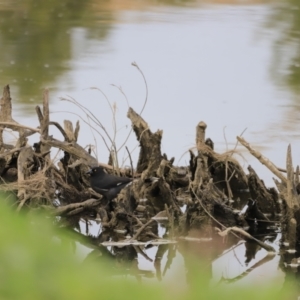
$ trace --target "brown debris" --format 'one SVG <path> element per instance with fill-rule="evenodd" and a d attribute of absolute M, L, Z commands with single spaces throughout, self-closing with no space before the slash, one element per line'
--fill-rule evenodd
<path fill-rule="evenodd" d="M 207 126 L 202 120 L 196 127 L 196 152 L 190 150 L 190 166 L 174 166 L 174 158 L 168 159 L 167 155 L 161 153 L 162 130 L 153 133 L 144 119 L 130 107 L 127 115 L 130 120 L 140 146 L 139 157 L 135 171 L 124 170 L 117 168 L 117 175 L 134 177 L 132 184 L 124 188 L 114 200 L 108 201 L 90 188 L 89 177 L 85 174 L 89 167 L 99 165 L 98 161 L 87 151 L 77 143 L 80 132 L 79 121 L 74 128 L 70 120 L 64 120 L 63 126 L 56 122 L 51 121 L 49 110 L 49 93 L 46 89 L 43 94 L 43 108 L 36 107 L 37 116 L 40 124 L 39 128 L 31 128 L 17 123 L 11 117 L 11 99 L 8 86 L 6 86 L 1 99 L 0 126 L 0 168 L 2 179 L 14 169 L 18 176 L 9 183 L 3 183 L 1 187 L 6 191 L 17 191 L 17 210 L 36 208 L 47 208 L 51 216 L 61 216 L 60 225 L 79 228 L 79 221 L 83 219 L 87 225 L 90 221 L 101 222 L 103 231 L 97 238 L 100 243 L 107 241 L 113 232 L 119 233 L 113 242 L 126 239 L 145 241 L 158 237 L 158 222 L 164 221 L 169 236 L 191 234 L 196 231 L 201 231 L 199 238 L 211 238 L 215 236 L 214 226 L 224 230 L 246 224 L 247 213 L 238 214 L 231 203 L 237 204 L 243 190 L 250 189 L 251 196 L 256 203 L 254 219 L 269 221 L 263 214 L 270 213 L 273 218 L 278 208 L 278 195 L 275 190 L 268 190 L 251 167 L 247 177 L 237 160 L 233 159 L 234 150 L 221 154 L 215 153 L 213 141 L 205 136 Z M 299 177 L 294 175 L 290 158 L 287 164 L 288 175 L 278 177 L 282 180 L 280 193 L 286 197 L 288 215 L 299 203 L 296 187 L 299 182 Z M 19 138 L 15 145 L 4 145 L 1 133 L 8 127 L 19 132 Z M 50 152 L 53 147 L 63 151 L 63 156 L 57 164 L 51 160 Z M 239 138 L 261 161 L 272 169 L 276 168 L 243 140 Z M 57 127 L 62 135 L 62 141 L 49 135 L 49 125 Z M 33 146 L 27 145 L 27 136 L 35 133 L 39 135 L 38 140 Z M 299 221 L 296 215 L 289 224 L 290 232 L 294 232 Z M 104 163 L 100 163 L 109 172 L 115 172 L 114 167 Z M 182 205 L 186 205 L 186 210 L 182 212 Z M 250 193 L 244 192 L 249 197 Z M 112 159 L 114 154 L 110 153 Z"/>

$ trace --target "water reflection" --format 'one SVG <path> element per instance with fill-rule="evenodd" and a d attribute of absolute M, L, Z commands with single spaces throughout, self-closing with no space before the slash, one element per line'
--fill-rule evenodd
<path fill-rule="evenodd" d="M 55 0 L 51 1 L 23 0 L 16 1 L 7 1 L 5 5 L 0 5 L 0 39 L 1 49 L 0 60 L 1 84 L 12 83 L 12 87 L 17 86 L 21 102 L 24 103 L 34 100 L 39 93 L 40 89 L 46 86 L 51 85 L 66 71 L 70 69 L 68 63 L 73 55 L 73 31 L 75 27 L 85 28 L 85 34 L 88 38 L 103 39 L 108 33 L 110 26 L 108 21 L 113 18 L 112 13 L 104 8 L 101 0 L 97 5 L 97 10 L 93 10 L 92 1 Z"/>
<path fill-rule="evenodd" d="M 279 80 L 284 81 L 293 90 L 298 93 L 300 92 L 300 15 L 300 2 L 297 0 L 287 0 L 283 1 L 280 1 L 274 8 L 267 26 L 276 30 L 276 39 L 272 70 Z"/>
<path fill-rule="evenodd" d="M 8 0 L 0 2 L 0 42 L 1 46 L 0 61 L 1 86 L 10 83 L 13 90 L 17 88 L 19 97 L 18 102 L 25 103 L 33 102 L 38 103 L 40 99 L 41 89 L 47 86 L 53 86 L 62 75 L 73 67 L 69 63 L 80 49 L 83 53 L 88 47 L 88 40 L 96 40 L 100 41 L 106 38 L 115 19 L 115 12 L 121 8 L 142 7 L 141 3 L 134 1 L 125 1 L 122 5 L 113 1 L 100 1 L 96 2 L 91 0 L 84 1 L 64 0 L 43 1 L 33 0 L 18 0 L 12 1 Z M 180 5 L 196 2 L 192 0 L 162 0 L 160 1 L 145 1 L 146 5 L 157 5 L 161 4 L 174 5 Z M 85 29 L 81 32 L 82 40 L 78 40 L 78 32 L 74 32 L 76 28 Z"/>
<path fill-rule="evenodd" d="M 108 240 L 121 241 L 125 239 L 104 231 L 90 240 L 91 236 L 77 239 L 95 245 L 93 250 L 86 256 L 85 261 L 95 263 L 105 267 L 111 271 L 110 275 L 119 276 L 129 275 L 140 281 L 148 280 L 161 281 L 165 283 L 177 281 L 174 291 L 191 287 L 202 292 L 211 288 L 216 289 L 227 286 L 237 286 L 250 283 L 267 284 L 274 281 L 279 284 L 277 289 L 281 288 L 284 273 L 288 270 L 284 267 L 282 272 L 278 272 L 278 263 L 284 256 L 278 255 L 281 236 L 276 229 L 263 229 L 258 231 L 253 235 L 259 240 L 272 245 L 276 249 L 276 253 L 269 253 L 255 242 L 251 241 L 244 241 L 232 235 L 225 238 L 215 235 L 213 239 L 207 240 L 195 238 L 178 238 L 176 243 L 155 245 L 155 240 L 148 241 L 146 245 L 139 244 L 113 243 L 109 246 L 102 242 Z M 168 235 L 163 236 L 168 240 Z"/>

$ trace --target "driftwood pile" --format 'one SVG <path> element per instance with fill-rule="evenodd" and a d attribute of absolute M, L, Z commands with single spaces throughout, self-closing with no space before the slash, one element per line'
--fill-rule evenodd
<path fill-rule="evenodd" d="M 0 171 L 2 183 L 0 189 L 16 196 L 11 202 L 16 205 L 17 210 L 43 209 L 50 215 L 59 217 L 58 225 L 71 230 L 79 227 L 79 222 L 84 221 L 87 225 L 92 221 L 101 222 L 102 230 L 98 237 L 85 238 L 85 244 L 96 245 L 112 242 L 146 242 L 150 240 L 164 241 L 158 237 L 158 226 L 156 220 L 165 220 L 167 230 L 166 237 L 173 240 L 184 237 L 208 240 L 230 232 L 247 240 L 254 240 L 270 252 L 274 248 L 257 240 L 242 229 L 249 227 L 260 227 L 265 228 L 277 222 L 281 222 L 283 234 L 282 242 L 289 243 L 289 249 L 295 249 L 299 243 L 300 205 L 297 189 L 299 185 L 299 166 L 294 173 L 289 146 L 287 158 L 287 176 L 246 142 L 241 136 L 236 138 L 243 145 L 279 178 L 275 180 L 279 193 L 274 188 L 268 189 L 250 166 L 248 176 L 232 156 L 234 151 L 223 154 L 215 153 L 213 140 L 205 137 L 206 123 L 200 122 L 196 128 L 196 151 L 190 150 L 190 159 L 189 166 L 179 167 L 173 165 L 174 158 L 168 159 L 167 155 L 161 153 L 162 131 L 152 132 L 146 122 L 131 107 L 127 114 L 140 146 L 140 154 L 135 170 L 116 170 L 110 165 L 104 165 L 109 172 L 134 178 L 133 183 L 122 190 L 118 197 L 110 203 L 102 202 L 102 197 L 91 189 L 87 172 L 91 166 L 100 164 L 91 154 L 90 150 L 86 150 L 77 143 L 80 127 L 78 121 L 74 129 L 71 121 L 65 120 L 63 126 L 50 120 L 48 90 L 43 91 L 43 108 L 35 107 L 40 126 L 33 128 L 17 123 L 12 117 L 12 107 L 9 86 L 5 86 L 0 104 Z M 3 143 L 3 132 L 8 129 L 18 132 L 18 139 L 14 145 Z M 52 148 L 59 148 L 64 154 L 57 164 L 52 161 L 50 155 Z M 60 140 L 49 135 L 49 126 L 56 126 L 64 138 Z M 28 145 L 28 137 L 35 134 L 38 138 L 33 145 Z"/>

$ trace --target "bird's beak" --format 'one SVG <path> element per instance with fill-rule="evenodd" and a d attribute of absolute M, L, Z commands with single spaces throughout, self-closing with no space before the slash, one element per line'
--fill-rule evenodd
<path fill-rule="evenodd" d="M 88 174 L 90 174 L 88 175 L 92 174 L 92 169 L 90 169 L 90 170 L 85 173 Z"/>

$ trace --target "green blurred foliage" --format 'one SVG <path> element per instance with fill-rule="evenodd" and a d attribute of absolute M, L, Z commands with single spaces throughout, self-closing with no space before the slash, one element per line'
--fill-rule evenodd
<path fill-rule="evenodd" d="M 272 63 L 272 71 L 280 81 L 284 82 L 296 93 L 300 93 L 300 0 L 282 0 L 276 2 L 266 25 L 273 30 L 276 29 L 276 41 L 274 45 L 274 57 Z"/>
<path fill-rule="evenodd" d="M 72 33 L 74 28 L 80 28 L 85 30 L 85 36 L 89 38 L 102 39 L 108 34 L 109 28 L 109 21 L 112 17 L 111 13 L 102 8 L 101 1 L 97 4 L 97 14 L 93 7 L 93 1 L 89 0 L 82 1 L 66 0 L 54 0 L 50 1 L 30 0 L 9 0 L 0 2 L 0 42 L 1 46 L 0 61 L 0 71 L 2 85 L 15 82 L 19 89 L 19 94 L 23 103 L 25 103 L 33 99 L 40 101 L 36 96 L 40 97 L 41 89 L 54 83 L 65 71 L 69 70 L 68 64 L 73 55 L 72 51 L 73 43 Z M 3 82 L 5 80 L 10 82 Z"/>
<path fill-rule="evenodd" d="M 103 297 L 110 299 L 118 299 L 124 295 L 131 295 L 137 299 L 143 289 L 152 299 L 157 298 L 157 294 L 162 295 L 159 287 L 149 287 L 145 286 L 141 288 L 135 283 L 128 279 L 114 280 L 106 275 L 105 267 L 102 265 L 83 263 L 75 256 L 71 246 L 72 242 L 68 237 L 62 235 L 58 235 L 51 223 L 44 215 L 37 216 L 32 214 L 25 215 L 17 215 L 5 206 L 1 205 L 0 216 L 1 223 L 0 230 L 0 236 L 1 240 L 0 249 L 0 299 L 87 299 L 91 298 L 96 299 Z"/>
<path fill-rule="evenodd" d="M 57 233 L 50 219 L 41 213 L 37 215 L 30 213 L 18 215 L 7 206 L 0 204 L 0 236 L 1 240 L 0 249 L 0 299 L 97 299 L 101 298 L 110 299 L 119 299 L 123 298 L 134 299 L 254 299 L 292 299 L 293 290 L 289 289 L 289 294 L 278 293 L 278 287 L 267 286 L 263 288 L 247 287 L 238 288 L 228 284 L 226 289 L 215 288 L 211 289 L 207 286 L 207 274 L 202 273 L 197 263 L 193 272 L 193 280 L 188 290 L 178 290 L 176 280 L 172 285 L 155 282 L 150 283 L 146 281 L 139 282 L 132 276 L 110 276 L 111 265 L 99 264 L 94 260 L 90 263 L 80 261 L 73 251 L 71 246 L 72 242 L 67 236 Z"/>

